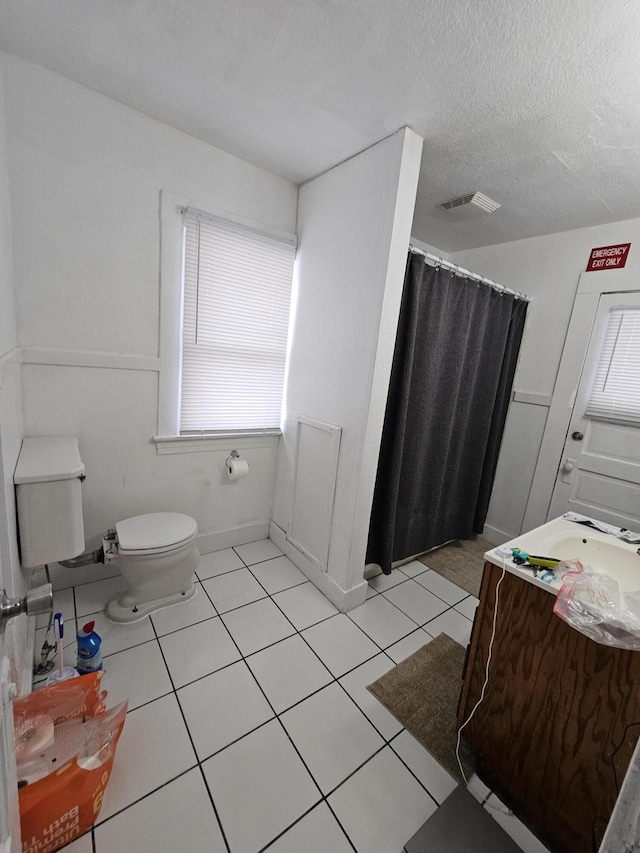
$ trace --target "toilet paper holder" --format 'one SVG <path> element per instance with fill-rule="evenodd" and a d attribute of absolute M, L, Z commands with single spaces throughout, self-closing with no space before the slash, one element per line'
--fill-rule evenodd
<path fill-rule="evenodd" d="M 239 458 L 239 454 L 237 450 L 232 450 L 230 454 L 227 458 L 224 464 L 228 467 L 231 460 Z"/>

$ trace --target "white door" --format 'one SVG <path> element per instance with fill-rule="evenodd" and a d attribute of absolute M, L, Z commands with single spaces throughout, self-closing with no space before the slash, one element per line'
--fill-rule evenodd
<path fill-rule="evenodd" d="M 11 683 L 9 662 L 4 634 L 0 633 L 0 853 L 19 853 L 21 846 L 15 755 L 13 716 L 11 701 L 15 693 L 15 685 Z M 2 554 L 0 551 L 0 589 L 5 589 L 2 564 Z"/>
<path fill-rule="evenodd" d="M 640 309 L 640 291 L 600 294 L 583 369 L 575 395 L 575 401 L 549 510 L 548 518 L 554 518 L 567 511 L 572 511 L 635 531 L 640 531 L 640 424 L 610 421 L 592 417 L 586 414 L 597 368 L 599 363 L 611 311 L 620 308 Z M 640 385 L 636 391 L 640 400 Z"/>
<path fill-rule="evenodd" d="M 1 707 L 0 724 L 0 853 L 18 853 L 21 849 L 17 795 L 17 783 L 13 726 L 11 703 L 15 686 L 10 683 L 8 658 L 4 655 L 0 659 L 0 703 Z"/>

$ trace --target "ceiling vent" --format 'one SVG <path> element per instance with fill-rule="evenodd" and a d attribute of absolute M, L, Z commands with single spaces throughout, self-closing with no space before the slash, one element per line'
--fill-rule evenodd
<path fill-rule="evenodd" d="M 441 204 L 440 206 L 458 219 L 466 219 L 473 218 L 488 213 L 492 213 L 499 209 L 501 205 L 480 192 L 474 192 L 451 200 Z"/>

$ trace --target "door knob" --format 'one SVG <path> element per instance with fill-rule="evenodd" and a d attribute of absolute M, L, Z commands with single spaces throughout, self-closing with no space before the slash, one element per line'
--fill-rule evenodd
<path fill-rule="evenodd" d="M 577 463 L 577 459 L 572 459 L 568 458 L 564 463 L 562 467 L 562 471 L 561 476 L 562 482 L 569 484 L 572 482 L 573 475 L 572 473 L 576 467 Z"/>
<path fill-rule="evenodd" d="M 575 431 L 571 434 L 571 438 L 576 441 L 582 441 L 584 437 L 583 433 L 579 431 Z"/>

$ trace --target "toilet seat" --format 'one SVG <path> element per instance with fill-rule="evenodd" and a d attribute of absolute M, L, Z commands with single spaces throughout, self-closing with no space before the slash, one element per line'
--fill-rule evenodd
<path fill-rule="evenodd" d="M 161 554 L 175 549 L 194 539 L 197 532 L 197 524 L 194 519 L 184 514 L 171 512 L 158 512 L 132 517 L 115 523 L 119 554 L 130 556 Z"/>

